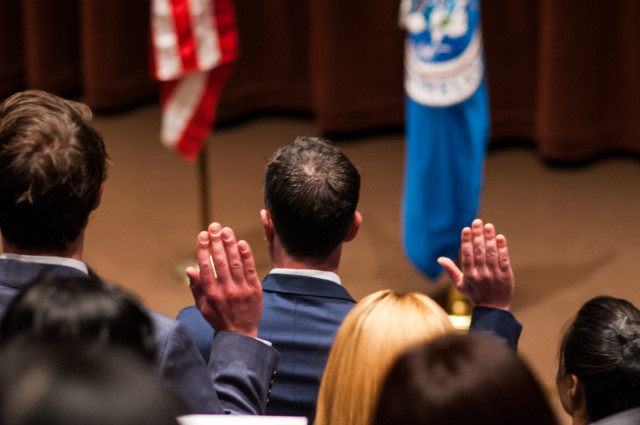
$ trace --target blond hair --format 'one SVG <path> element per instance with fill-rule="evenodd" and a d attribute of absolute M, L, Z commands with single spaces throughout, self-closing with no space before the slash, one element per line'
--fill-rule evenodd
<path fill-rule="evenodd" d="M 348 314 L 339 329 L 327 363 L 320 387 L 315 425 L 365 425 L 369 423 L 373 415 L 383 380 L 395 359 L 409 347 L 452 331 L 453 327 L 447 315 L 439 305 L 426 295 L 414 292 L 405 294 L 399 294 L 391 290 L 382 290 L 366 296 Z"/>

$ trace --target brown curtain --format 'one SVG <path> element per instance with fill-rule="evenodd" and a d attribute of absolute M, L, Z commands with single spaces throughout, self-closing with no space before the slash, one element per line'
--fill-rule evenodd
<path fill-rule="evenodd" d="M 600 153 L 623 152 L 640 154 L 640 27 L 637 22 L 640 17 L 640 3 L 635 0 L 619 0 L 608 2 L 593 0 L 533 0 L 529 1 L 485 0 L 483 4 L 483 19 L 492 119 L 492 135 L 494 139 L 529 139 L 535 141 L 543 157 L 560 161 L 573 161 L 586 159 Z"/>
<path fill-rule="evenodd" d="M 535 142 L 541 154 L 548 159 L 574 161 L 609 152 L 640 153 L 640 29 L 640 2 L 629 0 L 603 2 L 596 0 L 483 0 L 483 22 L 490 95 L 493 140 L 527 139 Z M 322 132 L 337 134 L 402 127 L 404 116 L 402 77 L 403 34 L 397 27 L 398 1 L 266 0 L 235 2 L 242 54 L 219 103 L 219 119 L 225 121 L 257 112 L 300 112 L 312 115 Z M 79 95 L 97 111 L 117 110 L 142 101 L 156 101 L 158 85 L 150 79 L 148 58 L 149 0 L 3 0 L 0 4 L 0 97 L 24 88 L 40 88 L 68 96 Z"/>

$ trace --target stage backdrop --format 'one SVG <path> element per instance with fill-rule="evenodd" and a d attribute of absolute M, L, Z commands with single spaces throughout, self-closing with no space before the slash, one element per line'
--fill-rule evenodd
<path fill-rule="evenodd" d="M 522 139 L 534 141 L 543 157 L 553 160 L 573 161 L 608 152 L 640 153 L 640 32 L 640 2 L 633 0 L 606 2 L 595 0 L 483 0 L 482 7 L 492 124 L 492 139 Z M 334 0 L 266 0 L 235 2 L 242 54 L 219 105 L 219 119 L 225 121 L 255 113 L 275 111 L 309 113 L 323 132 L 332 135 L 401 127 L 404 120 L 404 91 L 402 85 L 404 35 L 398 27 L 398 1 Z M 149 2 L 145 0 L 55 0 L 3 0 L 0 4 L 0 98 L 24 88 L 38 88 L 69 96 L 78 96 L 98 111 L 112 111 L 157 99 L 157 86 L 149 76 Z"/>

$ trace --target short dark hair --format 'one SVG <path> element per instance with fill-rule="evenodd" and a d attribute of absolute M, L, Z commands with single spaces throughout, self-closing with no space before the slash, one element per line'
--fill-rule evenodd
<path fill-rule="evenodd" d="M 640 406 L 640 311 L 628 301 L 607 296 L 600 296 L 591 299 L 584 304 L 566 330 L 560 346 L 558 380 L 572 374 L 576 376 L 585 391 L 588 420 L 592 422 L 619 412 Z"/>
<path fill-rule="evenodd" d="M 175 417 L 189 413 L 185 403 L 164 386 L 152 367 L 130 353 L 113 348 L 97 353 L 88 353 L 61 346 L 53 347 L 33 345 L 21 347 L 15 346 L 5 348 L 0 354 L 0 360 L 3 366 L 0 372 L 0 422 L 4 425 L 58 425 L 81 424 L 104 425 L 179 425 Z"/>
<path fill-rule="evenodd" d="M 323 261 L 333 252 L 346 237 L 351 227 L 359 198 L 360 176 L 356 168 L 338 148 L 321 138 L 299 137 L 292 144 L 279 149 L 273 156 L 267 166 L 264 181 L 264 196 L 265 208 L 270 211 L 274 227 L 288 254 L 300 260 Z"/>
<path fill-rule="evenodd" d="M 7 241 L 23 249 L 44 252 L 64 252 L 70 242 L 74 242 L 87 223 L 89 214 L 96 205 L 100 191 L 100 186 L 107 176 L 108 156 L 101 136 L 88 122 L 91 118 L 91 112 L 86 105 L 64 99 L 42 91 L 29 90 L 12 95 L 0 105 L 0 230 Z"/>
<path fill-rule="evenodd" d="M 14 345 L 26 345 L 36 343 L 54 345 L 65 345 L 73 348 L 77 351 L 99 352 L 107 348 L 115 346 L 132 352 L 151 364 L 155 364 L 156 348 L 153 324 L 147 311 L 134 296 L 116 286 L 101 281 L 96 278 L 60 276 L 50 275 L 29 285 L 11 301 L 0 324 L 0 346 Z"/>
<path fill-rule="evenodd" d="M 460 424 L 479 425 L 554 425 L 558 423 L 538 383 L 527 366 L 512 349 L 498 339 L 487 334 L 472 332 L 468 335 L 448 334 L 427 343 L 411 348 L 398 358 L 387 377 L 378 404 L 374 425 L 410 425 L 424 423 L 432 425 Z"/>

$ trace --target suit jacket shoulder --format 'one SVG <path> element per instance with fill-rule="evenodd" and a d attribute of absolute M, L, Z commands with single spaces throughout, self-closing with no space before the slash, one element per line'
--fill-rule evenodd
<path fill-rule="evenodd" d="M 263 312 L 259 328 L 259 337 L 272 342 L 274 347 L 280 352 L 281 357 L 267 409 L 268 415 L 283 415 L 306 416 L 311 424 L 315 413 L 315 405 L 321 377 L 337 330 L 346 315 L 356 302 L 343 287 L 332 281 L 310 277 L 281 274 L 269 274 L 263 281 Z M 194 305 L 180 311 L 177 319 L 187 325 L 203 356 L 208 359 L 213 332 Z"/>

